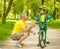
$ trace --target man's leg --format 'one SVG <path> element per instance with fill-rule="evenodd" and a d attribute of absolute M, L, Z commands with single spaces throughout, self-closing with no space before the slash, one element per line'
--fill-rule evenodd
<path fill-rule="evenodd" d="M 21 37 L 16 44 L 16 46 L 21 47 L 23 46 L 21 45 L 23 40 L 27 38 L 29 35 L 29 33 L 25 33 L 25 35 L 24 33 L 22 37 L 21 35 Z"/>
<path fill-rule="evenodd" d="M 19 43 L 23 43 L 21 42 L 29 36 L 29 33 L 24 33 L 24 34 L 18 41 Z"/>

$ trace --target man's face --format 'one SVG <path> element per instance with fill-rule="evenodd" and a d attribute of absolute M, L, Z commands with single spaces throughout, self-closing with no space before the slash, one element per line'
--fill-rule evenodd
<path fill-rule="evenodd" d="M 26 21 L 27 20 L 27 16 L 24 16 L 24 20 Z"/>
<path fill-rule="evenodd" d="M 42 9 L 40 9 L 40 13 L 41 15 L 45 14 L 45 11 Z"/>

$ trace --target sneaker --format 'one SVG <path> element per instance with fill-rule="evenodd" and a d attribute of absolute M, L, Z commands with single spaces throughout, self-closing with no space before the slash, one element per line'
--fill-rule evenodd
<path fill-rule="evenodd" d="M 18 43 L 16 43 L 16 46 L 22 48 L 22 45 Z"/>
<path fill-rule="evenodd" d="M 45 44 L 44 47 L 47 47 Z"/>
<path fill-rule="evenodd" d="M 50 44 L 49 40 L 48 42 L 47 40 L 46 44 Z"/>
<path fill-rule="evenodd" d="M 22 46 L 27 46 L 23 43 L 21 43 Z"/>
<path fill-rule="evenodd" d="M 37 44 L 37 46 L 41 46 L 41 44 Z"/>

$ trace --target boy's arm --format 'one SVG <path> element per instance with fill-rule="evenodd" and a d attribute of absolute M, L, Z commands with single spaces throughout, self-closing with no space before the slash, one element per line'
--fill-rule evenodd
<path fill-rule="evenodd" d="M 47 19 L 47 23 L 51 22 L 53 20 L 51 16 L 49 15 Z"/>

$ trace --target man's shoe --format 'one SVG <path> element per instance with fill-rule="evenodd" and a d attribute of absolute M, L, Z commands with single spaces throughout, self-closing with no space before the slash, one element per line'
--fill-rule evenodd
<path fill-rule="evenodd" d="M 22 48 L 22 45 L 18 43 L 16 43 L 16 46 Z"/>

